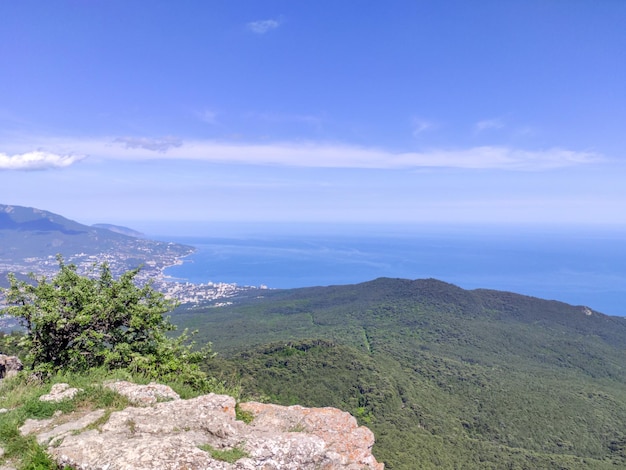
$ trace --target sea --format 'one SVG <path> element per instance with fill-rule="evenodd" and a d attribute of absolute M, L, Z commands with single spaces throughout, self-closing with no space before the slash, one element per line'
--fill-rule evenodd
<path fill-rule="evenodd" d="M 155 238 L 192 245 L 196 248 L 195 253 L 183 259 L 182 264 L 168 268 L 164 273 L 174 280 L 196 283 L 218 282 L 235 283 L 241 286 L 265 286 L 271 288 L 285 288 L 353 284 L 382 277 L 412 279 L 434 278 L 468 289 L 484 288 L 507 291 L 584 306 L 609 315 L 626 316 L 626 228 L 545 227 L 455 226 L 357 226 L 321 227 L 312 225 L 287 228 L 269 226 L 232 229 L 206 227 L 206 234 L 159 236 Z"/>

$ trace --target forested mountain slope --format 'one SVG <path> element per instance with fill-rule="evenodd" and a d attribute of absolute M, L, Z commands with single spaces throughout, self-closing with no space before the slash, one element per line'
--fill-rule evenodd
<path fill-rule="evenodd" d="M 248 393 L 263 394 L 280 403 L 297 403 L 309 406 L 336 406 L 353 412 L 376 433 L 375 455 L 391 469 L 440 468 L 626 468 L 626 319 L 604 315 L 590 309 L 510 293 L 485 290 L 468 291 L 436 280 L 379 279 L 362 284 L 264 292 L 264 297 L 242 299 L 234 305 L 220 308 L 179 309 L 173 316 L 174 323 L 199 330 L 198 341 L 211 341 L 221 357 L 210 364 L 213 373 L 240 380 Z"/>

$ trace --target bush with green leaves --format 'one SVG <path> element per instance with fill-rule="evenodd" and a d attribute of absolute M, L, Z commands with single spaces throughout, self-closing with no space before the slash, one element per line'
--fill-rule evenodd
<path fill-rule="evenodd" d="M 26 361 L 36 372 L 47 374 L 59 371 L 84 371 L 94 367 L 123 368 L 155 378 L 175 378 L 200 387 L 206 380 L 206 376 L 198 367 L 210 354 L 209 344 L 201 351 L 193 351 L 186 330 L 175 339 L 167 335 L 176 328 L 165 315 L 175 305 L 148 284 L 138 287 L 134 281 L 140 269 L 129 270 L 115 280 L 107 264 L 100 265 L 98 275 L 90 277 L 78 274 L 76 265 L 65 263 L 59 255 L 59 272 L 52 278 L 30 276 L 30 282 L 18 280 L 14 275 L 9 275 L 10 287 L 6 290 L 8 306 L 4 312 L 20 319 L 26 331 L 21 344 L 28 352 Z"/>

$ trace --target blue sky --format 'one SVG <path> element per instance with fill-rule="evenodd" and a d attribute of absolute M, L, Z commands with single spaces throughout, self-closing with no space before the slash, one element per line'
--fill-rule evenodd
<path fill-rule="evenodd" d="M 84 223 L 112 222 L 140 229 L 158 224 L 224 222 L 578 224 L 591 225 L 626 225 L 626 4 L 622 0 L 372 1 L 248 1 L 22 0 L 0 4 L 0 202 L 48 209 Z"/>

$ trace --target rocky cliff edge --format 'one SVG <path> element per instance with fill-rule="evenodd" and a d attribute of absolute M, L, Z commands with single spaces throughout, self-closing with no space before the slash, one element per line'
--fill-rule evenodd
<path fill-rule="evenodd" d="M 332 408 L 287 407 L 253 402 L 239 404 L 238 409 L 249 417 L 248 423 L 236 418 L 236 402 L 231 396 L 211 394 L 183 400 L 170 388 L 159 384 L 137 385 L 126 382 L 114 382 L 106 385 L 127 397 L 135 405 L 112 413 L 100 410 L 56 416 L 46 420 L 27 420 L 20 430 L 23 435 L 33 434 L 59 464 L 80 470 L 229 469 L 281 470 L 312 469 L 382 470 L 385 465 L 377 462 L 371 452 L 375 437 L 367 427 L 359 427 L 355 418 L 348 413 Z M 42 400 L 67 400 L 75 391 L 62 384 L 58 384 Z"/>

